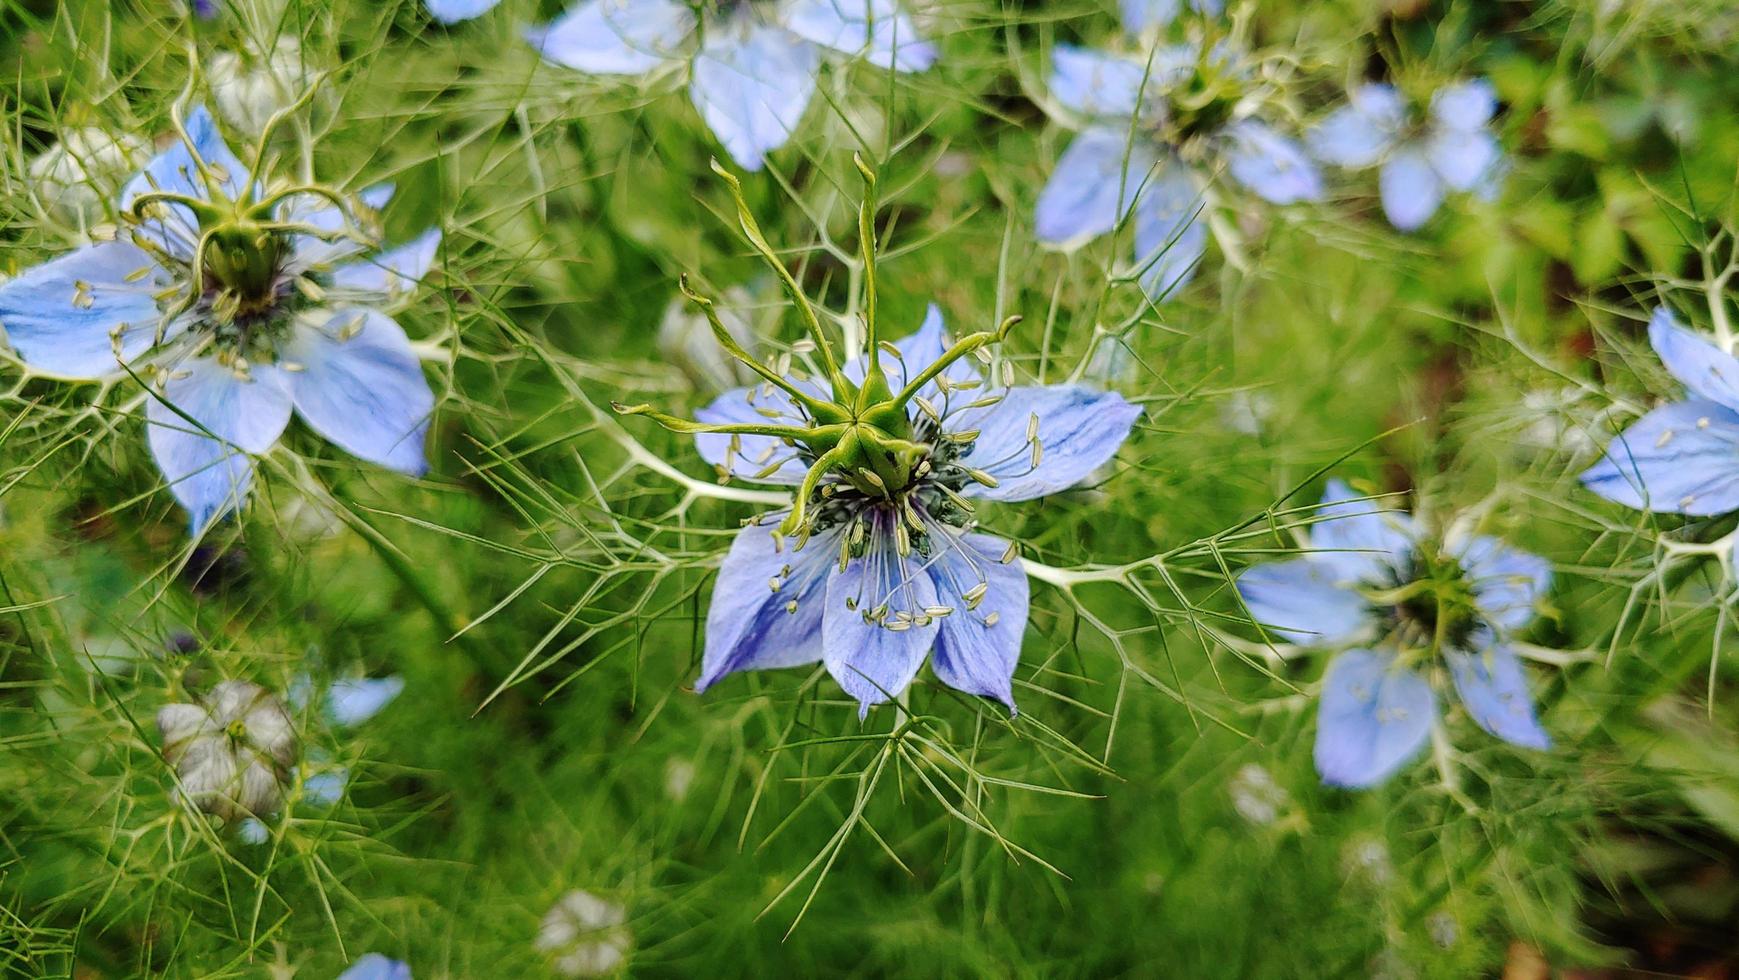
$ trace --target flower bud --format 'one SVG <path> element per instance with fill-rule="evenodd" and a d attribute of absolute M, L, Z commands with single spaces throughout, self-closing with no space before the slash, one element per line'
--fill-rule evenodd
<path fill-rule="evenodd" d="M 625 911 L 619 906 L 583 890 L 574 890 L 563 896 L 546 914 L 541 921 L 535 945 L 537 949 L 551 955 L 553 968 L 564 977 L 601 976 L 617 970 L 626 960 L 632 941 L 632 935 L 625 924 Z"/>
<path fill-rule="evenodd" d="M 223 117 L 240 130 L 251 135 L 260 135 L 273 114 L 296 101 L 313 81 L 313 73 L 305 63 L 298 41 L 286 36 L 272 40 L 268 50 L 253 48 L 241 52 L 221 51 L 211 56 L 209 71 L 211 96 Z"/>
<path fill-rule="evenodd" d="M 40 200 L 55 217 L 86 226 L 102 219 L 102 201 L 109 198 L 121 178 L 138 168 L 143 161 L 144 142 L 136 136 L 115 136 L 98 127 L 80 127 L 66 130 L 57 142 L 34 157 L 28 165 L 28 174 Z"/>
<path fill-rule="evenodd" d="M 164 758 L 176 768 L 181 794 L 188 804 L 229 822 L 246 817 L 270 814 L 279 806 L 289 769 L 295 758 L 296 742 L 290 718 L 277 698 L 260 686 L 244 681 L 233 680 L 219 683 L 196 704 L 169 704 L 159 711 L 156 722 L 164 741 Z"/>

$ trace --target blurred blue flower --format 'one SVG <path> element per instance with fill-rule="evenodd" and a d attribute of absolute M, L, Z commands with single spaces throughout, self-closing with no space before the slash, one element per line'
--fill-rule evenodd
<path fill-rule="evenodd" d="M 1125 30 L 1132 34 L 1139 34 L 1150 29 L 1164 28 L 1174 22 L 1186 6 L 1198 14 L 1218 16 L 1224 10 L 1224 0 L 1120 0 L 1121 21 Z"/>
<path fill-rule="evenodd" d="M 478 17 L 497 6 L 501 0 L 425 0 L 426 8 L 435 20 L 444 24 L 452 24 Z"/>
<path fill-rule="evenodd" d="M 906 72 L 925 71 L 938 55 L 892 0 L 783 0 L 774 4 L 727 3 L 697 15 L 696 5 L 675 0 L 583 0 L 551 24 L 528 31 L 526 38 L 548 60 L 586 73 L 637 75 L 686 61 L 691 67 L 690 95 L 701 116 L 733 158 L 747 170 L 760 170 L 766 155 L 789 139 L 814 95 L 822 48 L 861 59 L 882 68 Z"/>
<path fill-rule="evenodd" d="M 333 724 L 343 727 L 352 727 L 366 722 L 400 695 L 404 687 L 404 679 L 396 674 L 383 678 L 345 677 L 334 680 L 327 691 L 323 707 L 327 717 Z M 297 709 L 305 707 L 310 701 L 314 692 L 314 682 L 308 675 L 302 674 L 293 679 L 285 699 Z"/>
<path fill-rule="evenodd" d="M 1498 103 L 1490 82 L 1477 78 L 1437 89 L 1425 119 L 1411 119 L 1404 97 L 1391 86 L 1379 83 L 1364 84 L 1350 92 L 1348 104 L 1331 112 L 1306 135 L 1312 153 L 1325 162 L 1356 170 L 1379 164 L 1379 188 L 1384 211 L 1395 228 L 1409 232 L 1422 226 L 1440 207 L 1448 190 L 1471 191 L 1487 199 L 1495 198 L 1507 167 L 1499 144 L 1489 125 Z"/>
<path fill-rule="evenodd" d="M 976 531 L 972 500 L 1022 501 L 1066 490 L 1114 456 L 1141 412 L 1119 395 L 1071 385 L 1000 387 L 983 379 L 969 361 L 955 361 L 922 387 L 909 414 L 917 441 L 930 447 L 910 486 L 892 495 L 864 493 L 850 471 L 829 471 L 809 498 L 812 521 L 791 542 L 777 538 L 766 526 L 785 515 L 768 515 L 739 532 L 721 567 L 709 612 L 699 691 L 735 671 L 807 665 L 820 660 L 844 690 L 859 701 L 862 712 L 903 692 L 929 654 L 936 677 L 961 692 L 995 698 L 1014 709 L 1012 684 L 1028 612 L 1028 584 L 1013 543 Z M 699 453 L 724 473 L 741 469 L 760 482 L 797 486 L 814 460 L 775 436 L 703 433 L 696 436 Z M 696 416 L 701 423 L 809 424 L 801 406 L 782 390 L 766 385 L 727 392 Z M 892 346 L 900 356 L 882 364 L 895 391 L 943 358 L 948 348 L 940 312 L 932 305 L 920 330 Z M 843 368 L 853 383 L 863 385 L 867 366 L 861 358 Z M 825 396 L 815 381 L 791 380 L 801 390 Z"/>
<path fill-rule="evenodd" d="M 1059 45 L 1054 51 L 1050 93 L 1081 130 L 1064 152 L 1036 204 L 1035 232 L 1043 244 L 1070 250 L 1114 230 L 1133 213 L 1135 260 L 1146 295 L 1158 302 L 1189 282 L 1207 246 L 1208 228 L 1202 217 L 1209 181 L 1223 169 L 1235 180 L 1272 204 L 1320 200 L 1324 190 L 1316 166 L 1299 145 L 1254 116 L 1255 107 L 1244 91 L 1249 70 L 1229 47 L 1161 46 L 1142 58 Z"/>
<path fill-rule="evenodd" d="M 1580 477 L 1584 485 L 1604 498 L 1641 510 L 1710 517 L 1739 510 L 1739 359 L 1706 339 L 1680 326 L 1669 308 L 1659 306 L 1652 315 L 1649 330 L 1650 343 L 1669 372 L 1686 386 L 1690 398 L 1660 406 L 1642 417 L 1612 441 L 1603 458 Z"/>
<path fill-rule="evenodd" d="M 380 953 L 368 953 L 361 957 L 336 979 L 339 980 L 412 980 L 412 974 L 408 964 L 390 959 Z"/>
<path fill-rule="evenodd" d="M 185 122 L 185 138 L 155 157 L 121 192 L 122 231 L 115 240 L 100 241 L 31 269 L 0 286 L 0 324 L 17 356 L 36 372 L 73 379 L 95 379 L 129 371 L 149 384 L 147 440 L 173 494 L 189 512 L 194 534 L 244 502 L 254 473 L 253 457 L 273 447 L 295 411 L 317 433 L 354 455 L 414 476 L 427 471 L 423 443 L 435 400 L 403 328 L 379 308 L 401 297 L 429 269 L 441 236 L 436 229 L 397 249 L 376 254 L 375 212 L 391 198 L 390 186 L 364 191 L 358 204 L 323 187 L 266 185 L 226 145 L 209 112 L 198 106 Z"/>
<path fill-rule="evenodd" d="M 1331 661 L 1323 682 L 1315 752 L 1316 766 L 1326 784 L 1357 788 L 1381 783 L 1424 748 L 1436 719 L 1433 655 L 1440 655 L 1468 714 L 1486 731 L 1513 744 L 1538 750 L 1549 747 L 1549 738 L 1536 720 L 1523 668 L 1507 637 L 1533 620 L 1536 601 L 1548 591 L 1552 574 L 1547 561 L 1483 535 L 1452 535 L 1440 550 L 1426 539 L 1408 515 L 1374 508 L 1339 480 L 1331 480 L 1309 533 L 1310 550 L 1301 558 L 1253 566 L 1240 574 L 1236 586 L 1251 616 L 1291 643 L 1346 648 Z"/>

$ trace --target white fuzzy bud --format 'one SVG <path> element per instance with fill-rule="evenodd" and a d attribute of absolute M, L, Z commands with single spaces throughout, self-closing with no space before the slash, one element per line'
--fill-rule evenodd
<path fill-rule="evenodd" d="M 614 972 L 626 961 L 632 942 L 632 934 L 626 925 L 626 914 L 622 907 L 586 891 L 574 890 L 563 896 L 541 919 L 535 947 L 550 956 L 555 971 L 566 977 L 602 976 Z"/>

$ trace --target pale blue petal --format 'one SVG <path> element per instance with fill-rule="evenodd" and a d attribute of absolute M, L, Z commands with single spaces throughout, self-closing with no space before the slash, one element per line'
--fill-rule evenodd
<path fill-rule="evenodd" d="M 1432 98 L 1431 111 L 1433 118 L 1443 127 L 1468 131 L 1480 129 L 1488 123 L 1495 113 L 1497 105 L 1496 93 L 1490 82 L 1484 79 L 1473 79 L 1468 81 L 1447 86 L 1437 91 Z"/>
<path fill-rule="evenodd" d="M 683 44 L 695 31 L 696 23 L 692 7 L 678 0 L 583 0 L 549 25 L 526 30 L 525 38 L 545 59 L 580 71 L 599 74 L 642 74 L 681 57 Z"/>
<path fill-rule="evenodd" d="M 343 230 L 352 216 L 334 205 L 325 197 L 312 194 L 298 194 L 292 196 L 279 207 L 279 218 L 286 222 L 306 225 L 330 234 Z M 326 239 L 317 235 L 299 233 L 291 235 L 292 249 L 296 262 L 303 268 L 332 263 L 362 251 L 364 246 L 349 238 Z M 380 183 L 356 193 L 356 198 L 366 209 L 379 213 L 391 200 L 397 190 L 392 183 Z"/>
<path fill-rule="evenodd" d="M 1398 148 L 1382 166 L 1379 177 L 1379 189 L 1384 210 L 1392 225 L 1399 230 L 1412 231 L 1422 226 L 1440 207 L 1445 191 L 1443 183 L 1424 152 L 1419 147 L 1409 144 Z"/>
<path fill-rule="evenodd" d="M 269 830 L 263 822 L 253 817 L 246 817 L 238 824 L 236 833 L 238 838 L 244 843 L 251 845 L 258 845 L 266 843 L 270 836 Z"/>
<path fill-rule="evenodd" d="M 122 330 L 122 355 L 129 360 L 148 350 L 158 325 L 158 309 L 153 293 L 163 288 L 167 276 L 150 254 L 130 243 L 117 241 L 88 246 L 30 269 L 14 279 L 0 284 L 0 327 L 17 355 L 35 370 L 70 378 L 94 378 L 118 372 L 120 366 L 115 356 L 113 334 Z M 130 283 L 142 270 L 146 275 Z"/>
<path fill-rule="evenodd" d="M 1392 148 L 1398 132 L 1405 121 L 1405 104 L 1399 93 L 1390 85 L 1375 83 L 1361 86 L 1349 93 L 1349 103 L 1333 111 L 1307 133 L 1307 143 L 1313 155 L 1323 161 L 1347 168 L 1360 168 L 1374 165 Z"/>
<path fill-rule="evenodd" d="M 424 445 L 435 401 L 416 354 L 400 326 L 389 317 L 371 309 L 340 310 L 321 328 L 299 323 L 279 349 L 297 414 L 323 437 L 355 456 L 417 477 L 428 471 Z"/>
<path fill-rule="evenodd" d="M 1374 500 L 1364 499 L 1340 479 L 1330 479 L 1317 511 L 1317 521 L 1311 525 L 1309 535 L 1313 559 L 1331 565 L 1343 583 L 1384 582 L 1388 572 L 1404 566 L 1414 547 L 1416 532 L 1412 519 L 1405 513 L 1386 509 Z"/>
<path fill-rule="evenodd" d="M 353 291 L 358 295 L 350 298 L 383 303 L 403 295 L 415 287 L 432 265 L 442 238 L 441 229 L 430 229 L 409 243 L 338 268 L 332 273 L 332 287 Z"/>
<path fill-rule="evenodd" d="M 1443 128 L 1436 131 L 1427 139 L 1425 151 L 1434 169 L 1447 187 L 1460 191 L 1474 190 L 1483 178 L 1499 161 L 1501 153 L 1497 140 L 1489 133 L 1477 130 L 1472 131 Z"/>
<path fill-rule="evenodd" d="M 125 212 L 139 196 L 156 191 L 178 194 L 200 199 L 210 199 L 211 193 L 194 157 L 195 151 L 206 166 L 206 173 L 215 178 L 222 196 L 232 200 L 239 198 L 249 179 L 248 170 L 229 148 L 209 111 L 200 104 L 184 119 L 184 128 L 191 145 L 178 140 L 151 160 L 122 190 L 119 206 Z M 192 255 L 194 239 L 186 230 L 198 226 L 192 212 L 180 205 L 167 205 L 178 221 L 145 221 L 137 231 L 156 240 L 173 253 L 184 258 Z"/>
<path fill-rule="evenodd" d="M 1144 140 L 1131 145 L 1128 133 L 1103 127 L 1082 131 L 1066 149 L 1037 201 L 1034 232 L 1041 243 L 1071 250 L 1113 229 L 1133 206 L 1137 195 L 1159 158 L 1155 148 Z"/>
<path fill-rule="evenodd" d="M 452 24 L 478 17 L 492 9 L 499 4 L 500 0 L 425 0 L 425 6 L 434 19 L 444 24 Z"/>
<path fill-rule="evenodd" d="M 1269 202 L 1279 204 L 1319 200 L 1324 192 L 1321 176 L 1315 165 L 1296 142 L 1279 134 L 1264 124 L 1247 120 L 1227 126 L 1226 134 L 1230 141 L 1226 154 L 1228 170 L 1235 179 Z"/>
<path fill-rule="evenodd" d="M 1473 535 L 1458 543 L 1453 550 L 1474 590 L 1476 603 L 1485 621 L 1509 630 L 1521 629 L 1534 618 L 1537 604 L 1550 588 L 1552 576 L 1551 565 L 1543 558 L 1509 546 L 1499 539 L 1487 536 Z"/>
<path fill-rule="evenodd" d="M 699 433 L 695 436 L 696 448 L 702 458 L 715 467 L 726 467 L 734 477 L 768 484 L 795 485 L 801 482 L 808 467 L 795 448 L 772 436 Z M 709 405 L 694 414 L 697 421 L 711 425 L 738 424 L 808 426 L 811 422 L 784 391 L 768 383 L 724 392 Z M 824 400 L 829 397 L 820 386 L 809 380 L 792 382 L 800 389 Z M 775 463 L 779 465 L 770 472 L 762 472 Z"/>
<path fill-rule="evenodd" d="M 930 568 L 939 604 L 953 609 L 941 619 L 931 666 L 939 680 L 962 692 L 997 699 L 1015 712 L 1012 681 L 1018 662 L 1028 614 L 1029 586 L 1025 570 L 1017 558 L 1006 563 L 1001 559 L 1009 551 L 1008 542 L 986 534 L 962 534 L 955 547 L 946 548 Z M 988 586 L 976 608 L 969 608 L 965 595 L 982 582 Z"/>
<path fill-rule="evenodd" d="M 1128 119 L 1142 109 L 1143 83 L 1150 73 L 1146 64 L 1129 58 L 1059 43 L 1052 52 L 1052 72 L 1049 85 L 1052 96 L 1065 108 L 1088 118 Z"/>
<path fill-rule="evenodd" d="M 891 390 L 896 393 L 903 389 L 908 380 L 939 360 L 951 342 L 946 332 L 942 311 L 935 303 L 927 305 L 926 315 L 918 330 L 892 343 L 899 356 L 893 356 L 885 349 L 880 352 L 879 363 Z M 982 379 L 971 358 L 962 358 L 949 365 L 941 373 L 951 381 L 964 383 Z M 862 385 L 867 371 L 867 358 L 858 355 L 841 368 L 846 377 L 855 384 Z M 920 388 L 918 395 L 939 405 L 942 395 L 938 385 L 932 380 Z"/>
<path fill-rule="evenodd" d="M 910 19 L 903 14 L 893 0 L 794 0 L 785 7 L 785 26 L 799 37 L 848 55 L 859 56 L 878 67 L 906 72 L 924 71 L 934 64 L 937 54 L 935 46 L 922 38 Z"/>
<path fill-rule="evenodd" d="M 1074 487 L 1113 458 L 1142 412 L 1116 392 L 1098 391 L 1082 385 L 1017 386 L 1002 390 L 1002 399 L 994 406 L 949 415 L 943 428 L 951 433 L 975 429 L 980 433 L 961 461 L 964 466 L 981 469 L 999 481 L 994 488 L 972 482 L 962 492 L 967 495 L 1002 501 L 1030 500 Z M 1033 466 L 1034 447 L 1027 434 L 1036 416 L 1039 465 Z"/>
<path fill-rule="evenodd" d="M 326 710 L 333 722 L 341 726 L 354 726 L 369 720 L 401 694 L 405 685 L 404 678 L 395 675 L 383 678 L 344 678 L 334 681 L 327 695 Z"/>
<path fill-rule="evenodd" d="M 1288 642 L 1303 645 L 1333 645 L 1353 641 L 1372 624 L 1372 611 L 1367 601 L 1356 592 L 1333 565 L 1312 557 L 1255 565 L 1240 572 L 1235 585 L 1252 618 L 1267 627 L 1271 633 Z"/>
<path fill-rule="evenodd" d="M 1739 414 L 1715 401 L 1694 400 L 1661 406 L 1641 418 L 1611 442 L 1604 457 L 1580 477 L 1584 485 L 1600 496 L 1633 508 L 1698 516 L 1712 516 L 1739 510 Z"/>
<path fill-rule="evenodd" d="M 1537 720 L 1525 672 L 1517 655 L 1506 645 L 1489 642 L 1489 635 L 1477 646 L 1482 652 L 1445 651 L 1461 702 L 1478 725 L 1491 734 L 1518 746 L 1541 750 L 1550 748 L 1550 738 Z"/>
<path fill-rule="evenodd" d="M 1343 652 L 1330 665 L 1323 682 L 1314 755 L 1318 771 L 1326 785 L 1360 789 L 1382 782 L 1419 754 L 1426 744 L 1436 716 L 1436 699 L 1427 681 L 1417 673 L 1398 667 L 1393 656 L 1356 648 Z"/>
<path fill-rule="evenodd" d="M 702 671 L 695 690 L 702 692 L 727 674 L 743 670 L 781 668 L 811 664 L 821 659 L 825 584 L 838 556 L 836 535 L 824 534 L 810 539 L 802 550 L 794 550 L 791 538 L 779 546 L 771 531 L 783 514 L 774 514 L 739 531 L 721 565 L 708 610 Z"/>
<path fill-rule="evenodd" d="M 316 806 L 325 807 L 334 806 L 342 800 L 349 782 L 349 770 L 343 767 L 339 767 L 308 776 L 303 783 L 303 795 L 308 802 Z"/>
<path fill-rule="evenodd" d="M 1739 411 L 1739 360 L 1709 340 L 1680 326 L 1671 310 L 1663 306 L 1656 308 L 1651 317 L 1649 331 L 1650 342 L 1665 367 L 1696 397 L 1716 402 Z"/>
<path fill-rule="evenodd" d="M 1139 34 L 1151 28 L 1162 28 L 1172 23 L 1184 6 L 1185 0 L 1120 0 L 1121 19 L 1125 31 L 1132 34 Z M 1188 0 L 1188 6 L 1199 13 L 1217 15 L 1222 12 L 1224 5 L 1223 0 Z"/>
<path fill-rule="evenodd" d="M 390 959 L 379 953 L 369 953 L 359 958 L 352 966 L 339 976 L 336 980 L 413 980 L 408 964 Z"/>
<path fill-rule="evenodd" d="M 251 483 L 254 465 L 249 454 L 261 454 L 273 446 L 288 423 L 292 404 L 279 370 L 268 365 L 254 365 L 247 380 L 239 379 L 233 371 L 208 358 L 196 358 L 177 364 L 160 397 L 151 397 L 147 403 L 147 437 L 153 455 L 175 498 L 189 511 L 192 534 L 199 535 L 211 521 L 242 506 Z M 164 404 L 165 400 L 182 414 Z"/>
<path fill-rule="evenodd" d="M 1203 200 L 1189 169 L 1173 158 L 1157 172 L 1142 191 L 1135 209 L 1135 241 L 1137 266 L 1145 294 L 1156 302 L 1170 296 L 1192 279 L 1207 245 L 1208 223 L 1200 218 Z"/>
<path fill-rule="evenodd" d="M 751 26 L 742 34 L 723 32 L 709 39 L 694 60 L 690 92 L 693 102 L 708 126 L 738 164 L 753 172 L 762 169 L 765 154 L 787 143 L 813 96 L 818 66 L 816 47 L 784 30 L 769 26 Z"/>
<path fill-rule="evenodd" d="M 852 559 L 843 571 L 836 571 L 828 577 L 823 618 L 823 662 L 845 692 L 860 702 L 860 717 L 866 716 L 870 707 L 898 696 L 913 681 L 939 631 L 936 620 L 920 614 L 938 603 L 935 587 L 930 575 L 915 561 L 896 557 L 892 540 L 872 542 L 870 557 Z M 881 621 L 869 621 L 869 614 L 880 606 L 915 617 L 908 629 L 891 629 Z M 884 527 L 870 532 L 873 537 L 882 533 L 891 539 L 892 529 Z M 884 620 L 893 621 L 892 611 Z"/>

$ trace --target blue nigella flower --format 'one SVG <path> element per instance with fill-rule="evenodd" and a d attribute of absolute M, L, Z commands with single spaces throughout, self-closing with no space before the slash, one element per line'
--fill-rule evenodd
<path fill-rule="evenodd" d="M 1359 789 L 1384 781 L 1424 748 L 1437 717 L 1436 687 L 1446 669 L 1468 714 L 1486 731 L 1515 745 L 1537 749 L 1549 748 L 1549 738 L 1536 720 L 1524 670 L 1507 637 L 1533 620 L 1536 601 L 1548 591 L 1552 575 L 1547 561 L 1486 536 L 1451 533 L 1441 545 L 1429 539 L 1407 514 L 1375 509 L 1336 479 L 1329 484 L 1309 536 L 1310 551 L 1301 558 L 1254 566 L 1241 573 L 1236 586 L 1252 617 L 1294 644 L 1343 648 L 1330 663 L 1323 682 L 1314 760 L 1326 784 Z"/>
<path fill-rule="evenodd" d="M 1652 315 L 1649 330 L 1650 343 L 1669 372 L 1687 387 L 1689 398 L 1661 406 L 1643 416 L 1612 441 L 1603 459 L 1580 476 L 1585 486 L 1605 498 L 1641 510 L 1696 516 L 1715 516 L 1739 510 L 1739 359 L 1715 344 L 1679 325 L 1670 309 L 1659 306 Z"/>
<path fill-rule="evenodd" d="M 336 980 L 412 980 L 412 973 L 407 963 L 393 960 L 379 953 L 368 953 L 361 957 L 339 976 Z"/>
<path fill-rule="evenodd" d="M 1379 187 L 1384 211 L 1395 228 L 1406 232 L 1419 228 L 1438 210 L 1448 190 L 1475 192 L 1488 199 L 1495 196 L 1506 167 L 1501 149 L 1489 125 L 1498 103 L 1490 82 L 1475 79 L 1437 89 L 1425 119 L 1410 119 L 1406 100 L 1393 86 L 1379 83 L 1364 84 L 1350 92 L 1348 104 L 1330 113 L 1306 136 L 1312 152 L 1323 161 L 1356 170 L 1380 164 Z"/>
<path fill-rule="evenodd" d="M 1209 183 L 1222 168 L 1239 183 L 1273 204 L 1320 200 L 1324 187 L 1315 165 L 1299 145 L 1255 117 L 1257 105 L 1244 90 L 1249 71 L 1226 45 L 1158 47 L 1142 58 L 1062 46 L 1054 50 L 1050 93 L 1082 128 L 1060 158 L 1036 205 L 1035 232 L 1042 243 L 1070 250 L 1113 230 L 1133 213 L 1135 259 L 1146 294 L 1157 301 L 1189 282 L 1207 246 L 1208 227 L 1201 217 Z"/>
<path fill-rule="evenodd" d="M 1128 33 L 1137 34 L 1152 29 L 1163 28 L 1173 23 L 1185 7 L 1203 15 L 1218 15 L 1224 11 L 1224 0 L 1119 0 L 1122 25 Z"/>
<path fill-rule="evenodd" d="M 97 379 L 129 370 L 148 383 L 147 440 L 173 494 L 189 512 L 194 534 L 244 502 L 255 469 L 252 457 L 274 446 L 294 412 L 319 434 L 354 455 L 414 476 L 427 471 L 423 445 L 434 398 L 409 340 L 383 307 L 403 297 L 429 268 L 441 236 L 436 229 L 397 249 L 377 253 L 376 211 L 392 197 L 390 186 L 364 191 L 358 202 L 323 187 L 267 184 L 227 147 L 210 114 L 199 106 L 180 128 L 185 138 L 155 157 L 120 193 L 121 233 L 29 270 L 0 287 L 0 324 L 17 356 L 37 372 L 72 379 Z"/>
<path fill-rule="evenodd" d="M 922 39 L 893 0 L 780 0 L 776 2 L 725 2 L 697 14 L 696 5 L 678 0 L 583 0 L 550 25 L 528 31 L 527 38 L 547 60 L 587 73 L 637 75 L 685 61 L 691 66 L 690 97 L 707 124 L 737 163 L 751 171 L 761 169 L 766 153 L 785 145 L 814 95 L 822 48 L 860 58 L 880 67 L 905 72 L 925 71 L 937 59 L 936 47 Z"/>
<path fill-rule="evenodd" d="M 902 408 L 920 452 L 905 485 L 878 484 L 856 472 L 832 470 L 811 482 L 815 458 L 809 450 L 771 435 L 702 432 L 696 447 L 716 467 L 760 482 L 798 486 L 809 502 L 796 537 L 783 538 L 766 525 L 791 517 L 785 511 L 751 523 L 738 534 L 721 568 L 708 615 L 700 691 L 735 671 L 824 663 L 837 682 L 866 710 L 903 692 L 929 654 L 937 677 L 958 690 L 1014 705 L 1012 682 L 1027 618 L 1028 585 L 1013 543 L 978 531 L 974 501 L 1024 501 L 1069 489 L 1113 456 L 1141 412 L 1119 395 L 1071 385 L 1006 386 L 988 381 L 965 362 L 947 363 L 941 313 L 933 306 L 918 332 L 893 345 L 898 355 L 882 362 L 896 392 L 935 364 L 945 365 Z M 805 407 L 777 387 L 764 385 L 724 393 L 696 418 L 705 424 L 810 426 L 815 422 Z M 862 385 L 869 367 L 862 357 L 842 367 L 846 377 Z M 819 399 L 825 392 L 814 381 L 790 379 L 789 383 Z"/>
<path fill-rule="evenodd" d="M 478 17 L 497 6 L 501 0 L 425 0 L 425 7 L 436 21 L 449 25 Z"/>

